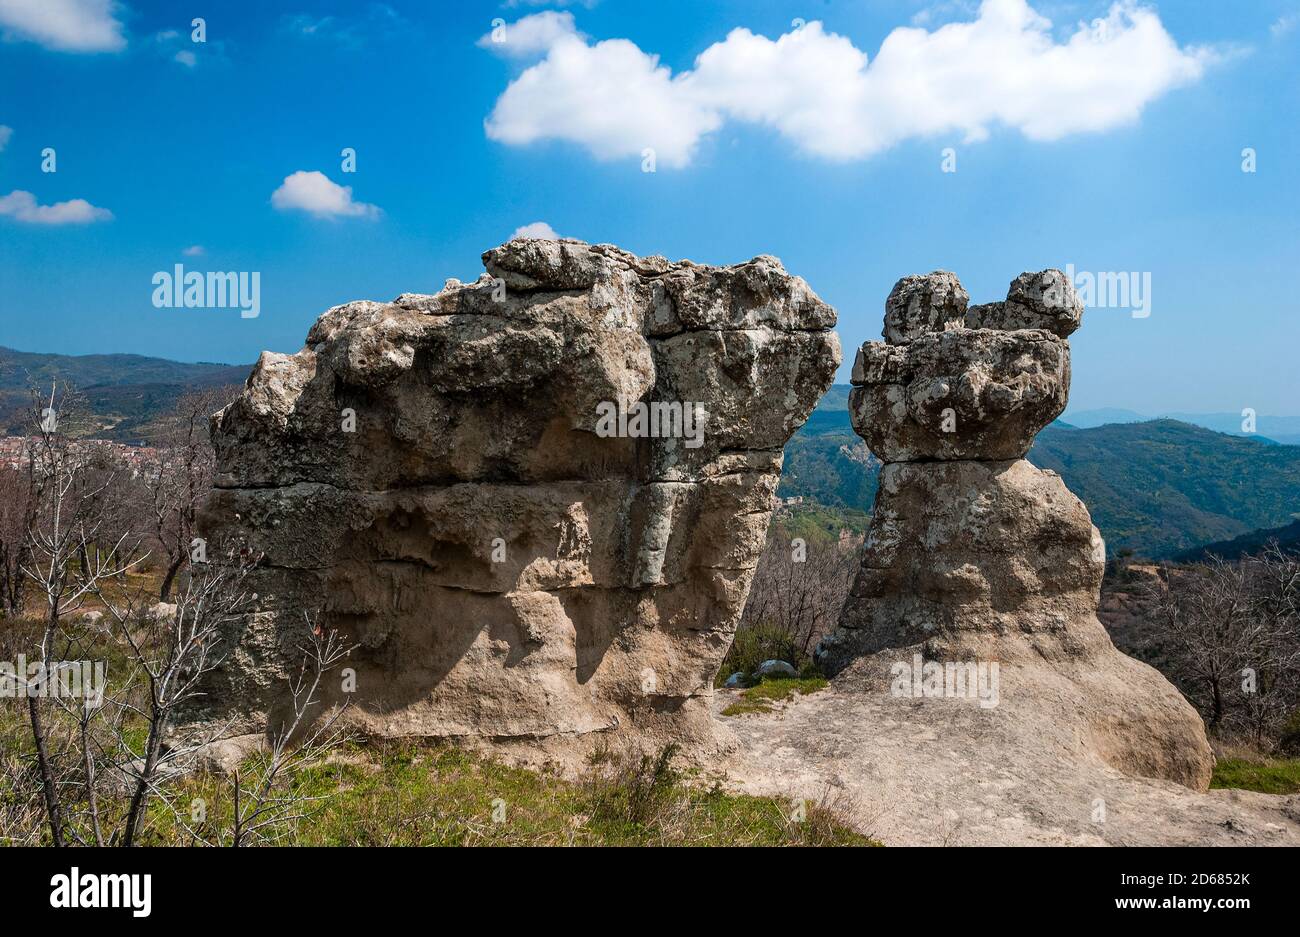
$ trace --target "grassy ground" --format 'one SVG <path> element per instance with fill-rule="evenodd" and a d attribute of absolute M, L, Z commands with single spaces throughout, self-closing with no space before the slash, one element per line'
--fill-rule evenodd
<path fill-rule="evenodd" d="M 802 651 L 799 645 L 790 634 L 778 627 L 759 625 L 742 627 L 736 633 L 731 646 L 714 681 L 715 688 L 723 687 L 728 677 L 735 672 L 743 673 L 747 682 L 754 682 L 753 676 L 764 661 L 773 659 L 789 662 L 802 677 L 816 677 L 821 673 L 808 655 Z"/>
<path fill-rule="evenodd" d="M 741 700 L 725 708 L 721 714 L 725 716 L 736 716 L 750 713 L 771 711 L 773 702 L 788 700 L 796 694 L 806 694 L 818 691 L 829 685 L 827 679 L 820 677 L 805 677 L 801 678 L 768 678 L 741 693 Z"/>
<path fill-rule="evenodd" d="M 501 764 L 450 747 L 403 742 L 348 747 L 325 763 L 300 772 L 291 782 L 297 793 L 314 798 L 311 818 L 287 832 L 283 842 L 304 845 L 679 845 L 875 845 L 843 824 L 831 805 L 806 803 L 802 820 L 791 819 L 795 806 L 772 799 L 730 794 L 705 786 L 693 785 L 673 767 L 673 752 L 624 760 L 605 755 L 577 782 Z M 217 834 L 230 818 L 229 782 L 213 776 L 188 780 L 180 802 L 202 797 L 209 806 L 205 832 Z M 184 842 L 186 838 L 160 809 L 156 811 L 155 839 L 161 843 Z"/>
<path fill-rule="evenodd" d="M 275 842 L 290 845 L 808 845 L 813 846 L 876 845 L 845 824 L 842 804 L 806 802 L 797 817 L 794 802 L 727 793 L 679 767 L 672 748 L 654 755 L 601 753 L 576 781 L 510 766 L 448 746 L 410 742 L 343 743 L 324 758 L 285 777 L 278 793 L 293 796 L 297 819 L 267 831 Z M 153 800 L 141 842 L 146 845 L 228 844 L 233 814 L 232 779 L 212 774 L 195 774 L 164 783 L 166 795 L 181 817 L 159 799 Z M 40 844 L 48 842 L 32 772 L 33 749 L 24 705 L 5 699 L 0 706 L 0 844 Z M 74 740 L 60 734 L 57 760 L 73 773 L 65 794 L 83 836 L 88 837 L 83 783 L 75 771 Z M 126 797 L 109 783 L 98 790 L 104 829 L 116 829 L 125 813 Z M 131 720 L 125 731 L 137 752 L 143 744 L 144 727 Z M 245 787 L 258 775 L 256 755 L 243 764 Z"/>
<path fill-rule="evenodd" d="M 1217 760 L 1211 782 L 1211 788 L 1235 788 L 1271 794 L 1285 794 L 1300 793 L 1300 759 L 1282 759 L 1250 760 L 1242 758 L 1226 758 Z"/>
<path fill-rule="evenodd" d="M 415 742 L 342 745 L 325 759 L 283 778 L 283 793 L 291 792 L 304 815 L 275 829 L 274 840 L 290 845 L 876 845 L 843 822 L 843 804 L 806 801 L 797 811 L 794 802 L 727 793 L 679 768 L 672 748 L 651 756 L 602 754 L 576 781 L 508 766 L 449 747 Z M 159 799 L 153 799 L 141 841 L 152 846 L 228 841 L 233 813 L 232 782 L 227 778 L 200 773 L 166 782 L 165 791 L 181 818 Z M 47 842 L 33 770 L 34 752 L 24 704 L 0 699 L 0 844 Z M 89 839 L 84 780 L 78 770 L 76 740 L 68 723 L 51 710 L 53 756 L 67 782 L 64 798 L 80 834 Z M 111 693 L 118 678 L 132 670 L 113 634 L 91 630 L 87 642 L 69 646 L 60 638 L 57 657 L 106 660 Z M 0 660 L 31 650 L 42 625 L 35 617 L 0 624 Z M 125 795 L 109 783 L 96 787 L 105 828 L 115 828 L 126 810 Z M 781 699 L 798 687 L 806 693 L 816 681 L 772 681 L 754 689 Z M 145 726 L 139 717 L 126 717 L 123 732 L 135 751 L 142 750 Z M 158 574 L 150 571 L 113 588 L 156 592 Z M 244 781 L 256 776 L 256 763 L 247 762 Z"/>
<path fill-rule="evenodd" d="M 452 846 L 461 845 L 719 846 L 822 846 L 879 845 L 843 823 L 840 804 L 805 802 L 801 812 L 793 802 L 728 793 L 690 779 L 673 767 L 673 751 L 635 758 L 602 757 L 577 781 L 504 765 L 448 746 L 403 742 L 343 745 L 322 762 L 294 773 L 286 787 L 298 799 L 293 811 L 304 815 L 273 830 L 269 840 L 280 845 Z M 141 845 L 228 844 L 234 805 L 230 778 L 200 773 L 168 784 L 167 792 L 182 818 L 157 799 L 153 802 Z M 107 827 L 121 817 L 123 802 L 100 795 Z M 0 805 L 15 794 L 0 776 Z M 24 841 L 43 842 L 39 829 Z M 254 762 L 248 761 L 246 777 L 254 776 Z M 39 828 L 39 814 L 27 813 Z M 19 841 L 6 834 L 0 842 Z"/>

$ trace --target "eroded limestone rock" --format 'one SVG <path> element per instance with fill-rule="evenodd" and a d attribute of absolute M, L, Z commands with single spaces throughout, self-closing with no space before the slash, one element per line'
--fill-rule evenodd
<path fill-rule="evenodd" d="M 241 397 L 213 419 L 217 483 L 202 522 L 208 539 L 241 538 L 265 557 L 254 578 L 258 606 L 227 635 L 232 652 L 207 685 L 208 718 L 236 719 L 236 728 L 255 732 L 281 707 L 305 608 L 322 610 L 322 623 L 358 645 L 348 665 L 357 671 L 350 719 L 369 733 L 548 744 L 615 731 L 639 739 L 704 746 L 713 738 L 708 705 L 714 675 L 731 641 L 764 539 L 785 444 L 830 384 L 840 359 L 834 311 L 771 256 L 725 268 L 639 257 L 605 244 L 517 239 L 482 255 L 487 272 L 471 285 L 452 281 L 436 295 L 403 294 L 391 303 L 353 302 L 325 312 L 296 356 L 263 353 Z M 633 415 L 636 403 L 651 407 L 660 435 L 610 435 L 601 415 L 614 405 Z M 690 435 L 685 406 L 702 419 L 702 432 Z M 327 703 L 343 699 L 332 685 Z"/>
<path fill-rule="evenodd" d="M 1037 432 L 1064 410 L 1068 394 L 1070 361 L 1068 344 L 1046 330 L 1007 331 L 962 329 L 926 333 L 903 345 L 872 342 L 862 346 L 855 361 L 849 406 L 854 428 L 884 462 L 907 462 L 925 459 L 1020 458 L 1028 451 Z"/>
<path fill-rule="evenodd" d="M 927 275 L 913 275 L 899 279 L 886 301 L 884 336 L 887 343 L 894 345 L 902 345 L 929 333 L 962 327 L 965 321 L 969 296 L 954 274 L 944 271 L 936 271 Z"/>
<path fill-rule="evenodd" d="M 998 710 L 982 719 L 1006 734 L 997 744 L 1059 744 L 1063 757 L 1096 759 L 1127 774 L 1168 779 L 1205 789 L 1214 762 L 1198 714 L 1158 672 L 1116 651 L 1096 616 L 1106 549 L 1085 508 L 1055 473 L 1040 470 L 1024 459 L 1036 434 L 1066 407 L 1070 373 L 1068 336 L 1079 324 L 1082 304 L 1059 270 L 1018 276 L 1003 303 L 964 308 L 964 326 L 953 324 L 965 293 L 951 273 L 907 278 L 896 286 L 886 316 L 886 341 L 863 344 L 854 367 L 850 407 L 854 427 L 884 464 L 859 574 L 834 632 L 818 647 L 818 661 L 844 684 L 890 694 L 920 659 L 939 686 L 908 687 L 901 704 L 918 727 L 948 724 L 954 706 L 984 704 L 941 685 L 948 673 L 970 675 L 967 665 L 999 664 Z M 893 300 L 901 294 L 915 297 L 902 307 Z M 997 747 L 980 738 L 971 745 Z"/>
<path fill-rule="evenodd" d="M 1082 320 L 1083 304 L 1069 279 L 1060 270 L 1047 270 L 1037 273 L 1023 273 L 1011 282 L 1006 301 L 970 307 L 966 311 L 965 321 L 967 328 L 1011 330 L 1022 329 L 1043 329 L 1065 339 L 1078 328 Z"/>

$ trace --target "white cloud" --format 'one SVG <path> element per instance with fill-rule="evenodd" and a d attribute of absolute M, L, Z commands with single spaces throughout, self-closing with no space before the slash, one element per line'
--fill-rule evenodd
<path fill-rule="evenodd" d="M 0 216 L 9 216 L 21 222 L 46 225 L 83 224 L 104 220 L 110 220 L 114 217 L 110 211 L 92 205 L 83 199 L 75 199 L 48 205 L 39 205 L 33 193 L 22 190 L 15 190 L 8 195 L 0 198 Z"/>
<path fill-rule="evenodd" d="M 201 43 L 194 42 L 189 31 L 181 31 L 174 29 L 166 29 L 154 33 L 150 38 L 151 46 L 158 55 L 192 70 L 202 66 L 206 67 L 212 64 L 223 64 L 227 62 L 225 41 L 220 39 L 209 40 Z"/>
<path fill-rule="evenodd" d="M 972 16 L 977 13 L 979 4 L 976 0 L 939 0 L 941 1 L 920 10 L 911 18 L 911 25 L 916 26 L 928 26 L 940 20 L 947 21 L 962 16 Z"/>
<path fill-rule="evenodd" d="M 297 35 L 309 37 L 324 36 L 333 34 L 335 25 L 338 21 L 332 16 L 315 17 L 308 14 L 296 14 L 291 16 L 286 16 L 282 21 L 282 27 L 287 31 Z"/>
<path fill-rule="evenodd" d="M 1178 47 L 1153 10 L 1122 0 L 1103 18 L 1079 24 L 1063 43 L 1054 41 L 1051 23 L 1020 0 L 984 0 L 974 21 L 949 23 L 932 31 L 900 26 L 885 38 L 873 62 L 849 40 L 814 22 L 772 40 L 739 27 L 698 55 L 693 69 L 674 75 L 653 56 L 624 38 L 588 43 L 574 31 L 552 33 L 548 45 L 535 51 L 540 60 L 508 84 L 484 125 L 489 138 L 513 145 L 554 138 L 579 143 L 601 159 L 635 156 L 652 147 L 660 164 L 679 167 L 689 163 L 700 138 L 731 120 L 772 127 L 804 153 L 839 161 L 867 158 L 910 138 L 956 133 L 969 142 L 986 138 L 994 127 L 1013 127 L 1032 140 L 1053 140 L 1074 133 L 1103 130 L 1137 121 L 1143 107 L 1169 90 L 1197 80 L 1213 57 L 1206 49 Z M 516 30 L 535 17 L 526 17 L 506 30 Z"/>
<path fill-rule="evenodd" d="M 317 217 L 377 217 L 381 212 L 377 206 L 353 201 L 351 187 L 337 185 L 319 171 L 297 171 L 286 177 L 281 186 L 274 191 L 271 198 L 272 205 L 279 210 L 303 210 Z"/>
<path fill-rule="evenodd" d="M 596 6 L 599 0 L 506 0 L 503 6 L 510 8 L 525 6 L 552 6 L 556 7 L 577 6 L 582 6 L 589 9 Z"/>
<path fill-rule="evenodd" d="M 583 43 L 585 36 L 577 31 L 572 12 L 543 11 L 525 16 L 512 24 L 507 24 L 484 35 L 475 44 L 505 57 L 520 58 L 536 56 L 546 53 L 559 43 L 568 40 Z"/>
<path fill-rule="evenodd" d="M 600 159 L 611 159 L 640 153 L 646 146 L 655 148 L 658 161 L 673 167 L 686 164 L 699 137 L 721 126 L 722 118 L 718 110 L 703 103 L 685 88 L 683 78 L 672 78 L 669 68 L 659 66 L 657 57 L 645 54 L 632 42 L 622 39 L 606 40 L 589 45 L 573 32 L 553 34 L 543 60 L 524 71 L 501 95 L 485 125 L 488 137 L 508 144 L 524 144 L 547 138 L 565 139 L 584 145 Z M 522 25 L 548 14 L 535 14 L 507 27 L 507 44 L 517 41 Z M 524 35 L 541 36 L 547 33 L 530 28 Z"/>
<path fill-rule="evenodd" d="M 2 152 L 7 146 L 13 134 L 12 128 L 6 125 L 0 125 L 0 152 Z"/>
<path fill-rule="evenodd" d="M 307 40 L 332 42 L 348 48 L 356 49 L 376 40 L 388 40 L 410 36 L 413 26 L 409 21 L 389 5 L 382 3 L 371 3 L 364 12 L 341 16 L 328 15 L 318 16 L 304 13 L 282 16 L 280 24 L 282 31 L 292 36 Z"/>
<path fill-rule="evenodd" d="M 0 0 L 0 24 L 7 38 L 18 38 L 36 42 L 48 48 L 62 51 L 83 52 L 118 51 L 125 47 L 126 41 L 122 33 L 122 23 L 116 18 L 118 3 L 113 0 Z"/>
<path fill-rule="evenodd" d="M 1282 16 L 1270 26 L 1270 32 L 1275 39 L 1279 39 L 1294 31 L 1295 27 L 1300 24 L 1300 14 L 1287 14 Z"/>
<path fill-rule="evenodd" d="M 510 238 L 533 238 L 558 240 L 559 236 L 549 224 L 543 221 L 538 221 L 518 227 Z"/>
<path fill-rule="evenodd" d="M 205 255 L 206 251 L 204 247 L 200 245 L 193 245 L 183 249 L 181 253 L 185 256 L 201 256 Z"/>

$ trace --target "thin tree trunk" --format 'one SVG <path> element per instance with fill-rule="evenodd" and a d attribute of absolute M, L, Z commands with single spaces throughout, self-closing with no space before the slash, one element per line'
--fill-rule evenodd
<path fill-rule="evenodd" d="M 129 847 L 133 845 L 139 823 L 156 767 L 161 743 L 163 718 L 155 712 L 150 728 L 146 749 L 145 761 L 133 795 L 124 828 L 123 845 Z"/>
<path fill-rule="evenodd" d="M 96 845 L 103 846 L 104 842 L 100 821 L 96 788 L 96 775 L 93 760 L 90 749 L 90 742 L 88 734 L 88 721 L 87 714 L 83 712 L 83 717 L 81 721 L 81 740 L 89 808 Z"/>
<path fill-rule="evenodd" d="M 37 698 L 29 693 L 28 698 L 29 715 L 37 752 L 38 769 L 40 774 L 48 821 L 51 833 L 52 845 L 59 847 L 63 846 L 61 807 L 48 755 L 45 732 Z"/>
<path fill-rule="evenodd" d="M 89 575 L 90 564 L 85 542 L 84 537 L 80 541 L 77 548 L 78 556 L 81 568 L 81 575 L 84 577 Z"/>
<path fill-rule="evenodd" d="M 175 559 L 171 562 L 161 585 L 160 592 L 160 601 L 165 602 L 168 598 L 176 577 L 185 560 L 186 556 L 184 552 L 180 552 Z"/>

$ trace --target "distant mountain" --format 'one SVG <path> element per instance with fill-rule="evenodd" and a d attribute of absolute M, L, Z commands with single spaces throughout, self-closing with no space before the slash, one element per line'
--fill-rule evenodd
<path fill-rule="evenodd" d="M 1300 444 L 1300 416 L 1283 416 L 1257 415 L 1254 433 L 1247 433 L 1242 430 L 1243 416 L 1239 413 L 1203 413 L 1169 412 L 1152 416 L 1121 408 L 1102 408 L 1068 412 L 1067 421 L 1078 428 L 1091 428 L 1108 424 L 1144 422 L 1156 419 L 1172 419 L 1226 434 L 1260 439 L 1265 442 L 1285 444 Z"/>
<path fill-rule="evenodd" d="M 1038 466 L 1058 471 L 1071 489 L 1083 499 L 1112 550 L 1127 547 L 1140 556 L 1160 559 L 1204 543 L 1229 539 L 1259 528 L 1278 526 L 1300 516 L 1300 447 L 1268 444 L 1254 439 L 1230 436 L 1170 419 L 1072 430 L 1049 427 L 1040 433 L 1027 458 Z"/>
<path fill-rule="evenodd" d="M 151 422 L 171 407 L 179 395 L 193 389 L 243 384 L 252 367 L 210 363 L 184 363 L 130 354 L 71 356 L 22 352 L 0 347 L 0 435 L 16 435 L 25 431 L 31 405 L 30 389 L 33 385 L 47 389 L 53 379 L 76 387 L 85 398 L 94 420 L 89 435 L 126 442 L 147 441 Z"/>
<path fill-rule="evenodd" d="M 1076 411 L 1071 411 L 1067 422 L 1078 428 L 1091 428 L 1108 424 L 1143 422 L 1151 418 L 1134 411 L 1120 408 L 1099 408 L 1090 410 Z"/>
<path fill-rule="evenodd" d="M 1080 429 L 1056 422 L 1040 433 L 1028 457 L 1034 464 L 1060 472 L 1067 485 L 1085 502 L 1112 552 L 1127 547 L 1143 558 L 1162 559 L 1195 547 L 1287 523 L 1300 515 L 1300 447 L 1269 444 L 1257 439 L 1230 436 L 1169 419 Z M 782 497 L 800 496 L 828 505 L 869 511 L 879 467 L 850 427 L 848 414 L 837 401 L 819 407 L 786 447 L 786 461 L 779 492 Z"/>
<path fill-rule="evenodd" d="M 1232 539 L 1208 544 L 1175 554 L 1172 559 L 1179 562 L 1194 562 L 1200 560 L 1208 553 L 1225 559 L 1234 560 L 1244 555 L 1257 553 L 1271 541 L 1276 541 L 1282 549 L 1292 553 L 1300 553 L 1300 519 L 1285 526 L 1254 531 Z"/>
<path fill-rule="evenodd" d="M 823 396 L 816 406 L 816 411 L 846 411 L 848 407 L 848 395 L 852 388 L 851 384 L 833 384 Z"/>
<path fill-rule="evenodd" d="M 879 462 L 869 452 L 864 441 L 851 429 L 847 410 L 823 410 L 818 408 L 785 447 L 784 463 L 778 493 L 782 497 L 803 497 L 831 507 L 869 511 L 874 498 Z"/>

